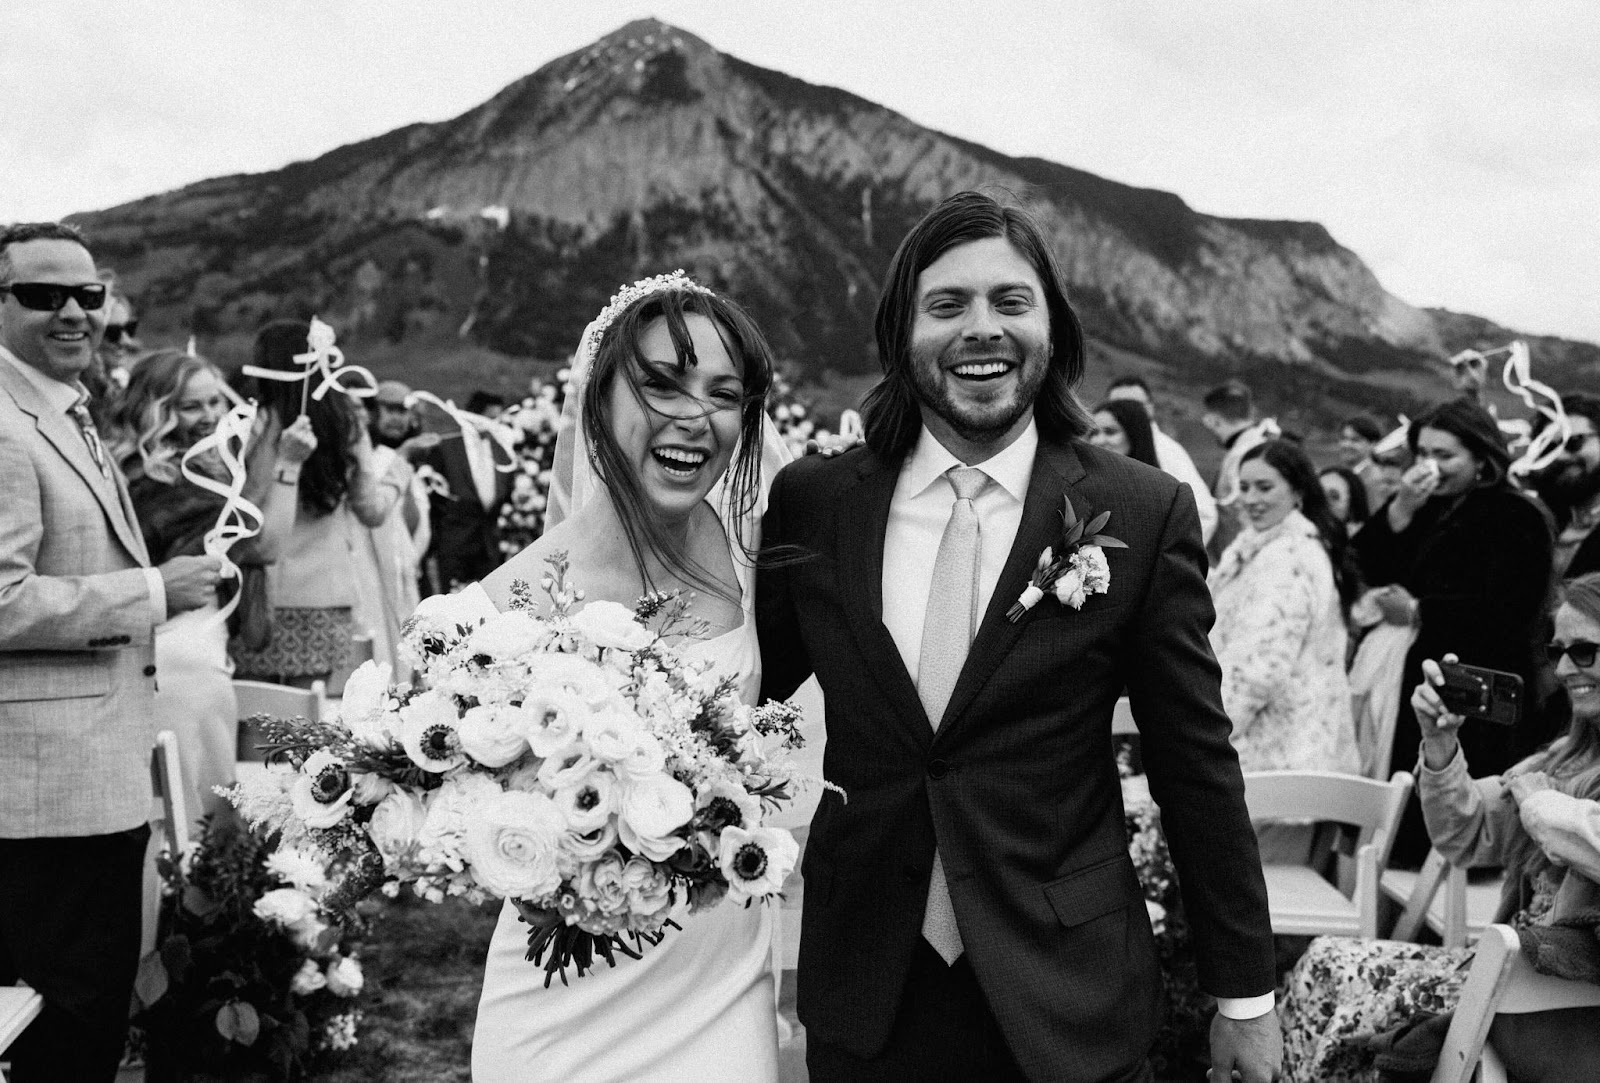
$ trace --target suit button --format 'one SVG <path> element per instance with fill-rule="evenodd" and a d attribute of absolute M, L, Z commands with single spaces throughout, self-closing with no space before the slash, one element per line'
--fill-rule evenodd
<path fill-rule="evenodd" d="M 933 759 L 927 766 L 927 772 L 930 777 L 934 779 L 942 779 L 949 773 L 949 765 L 944 759 Z"/>
<path fill-rule="evenodd" d="M 156 676 L 157 668 L 154 664 L 148 664 L 143 669 L 143 674 L 148 677 Z"/>

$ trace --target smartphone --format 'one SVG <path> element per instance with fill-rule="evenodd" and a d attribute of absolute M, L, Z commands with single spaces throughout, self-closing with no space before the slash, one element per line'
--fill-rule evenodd
<path fill-rule="evenodd" d="M 1443 683 L 1435 687 L 1447 710 L 1452 713 L 1511 727 L 1520 720 L 1524 696 L 1523 681 L 1517 674 L 1456 663 L 1439 662 Z"/>

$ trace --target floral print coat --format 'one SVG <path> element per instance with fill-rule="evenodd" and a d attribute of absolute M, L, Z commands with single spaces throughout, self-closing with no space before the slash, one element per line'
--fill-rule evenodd
<path fill-rule="evenodd" d="M 1359 772 L 1350 689 L 1345 667 L 1347 632 L 1329 558 L 1314 525 L 1297 510 L 1264 532 L 1248 528 L 1232 541 L 1208 579 L 1218 617 L 1209 638 L 1222 669 L 1222 699 L 1233 725 L 1233 742 L 1245 771 L 1290 769 Z"/>

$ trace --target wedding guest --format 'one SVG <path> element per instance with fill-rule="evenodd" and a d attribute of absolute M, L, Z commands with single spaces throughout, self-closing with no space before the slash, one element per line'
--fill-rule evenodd
<path fill-rule="evenodd" d="M 1416 462 L 1402 477 L 1399 491 L 1353 540 L 1366 582 L 1382 589 L 1374 597 L 1386 621 L 1418 631 L 1406 660 L 1402 688 L 1420 683 L 1422 660 L 1455 652 L 1464 663 L 1516 673 L 1525 682 L 1524 717 L 1514 728 L 1469 718 L 1460 734 L 1469 761 L 1484 774 L 1498 774 L 1548 739 L 1541 705 L 1549 689 L 1538 648 L 1550 580 L 1553 540 L 1542 510 L 1508 481 L 1509 455 L 1494 420 L 1477 404 L 1461 398 L 1439 406 L 1411 424 L 1407 440 Z M 1415 867 L 1424 859 L 1429 845 L 1419 806 L 1413 801 L 1398 834 L 1391 860 Z M 1400 704 L 1390 762 L 1398 768 L 1415 760 L 1420 734 L 1409 704 Z"/>
<path fill-rule="evenodd" d="M 88 414 L 81 376 L 89 367 L 104 322 L 105 291 L 82 233 L 69 225 L 17 224 L 0 230 L 0 488 L 6 503 L 0 518 L 0 987 L 23 981 L 42 994 L 43 1010 L 6 1051 L 13 1083 L 65 1080 L 111 1083 L 121 1058 L 139 953 L 142 875 L 152 797 L 150 767 L 155 731 L 154 628 L 169 617 L 206 604 L 215 595 L 220 562 L 208 556 L 178 556 L 152 568 L 119 473 Z"/>
<path fill-rule="evenodd" d="M 1222 672 L 1223 704 L 1234 725 L 1232 737 L 1243 770 L 1300 770 L 1355 771 L 1358 765 L 1345 664 L 1347 641 L 1341 585 L 1345 578 L 1346 542 L 1343 526 L 1332 514 L 1309 459 L 1297 445 L 1280 439 L 1257 445 L 1245 453 L 1240 464 L 1239 505 L 1247 523 L 1207 578 L 1217 612 L 1210 639 Z"/>
<path fill-rule="evenodd" d="M 1362 466 L 1370 461 L 1374 446 L 1381 440 L 1383 433 L 1379 425 L 1372 418 L 1362 415 L 1357 415 L 1346 419 L 1340 426 L 1338 444 L 1339 465 L 1360 473 Z"/>
<path fill-rule="evenodd" d="M 1585 944 L 1591 971 L 1600 952 L 1595 940 L 1600 911 L 1600 692 L 1600 660 L 1600 574 L 1569 581 L 1555 617 L 1555 638 L 1548 648 L 1573 707 L 1568 729 L 1549 746 L 1501 773 L 1473 779 L 1476 768 L 1461 740 L 1463 717 L 1445 712 L 1436 689 L 1441 679 L 1437 664 L 1428 659 L 1410 703 L 1422 735 L 1416 777 L 1432 843 L 1455 865 L 1505 867 L 1505 886 L 1494 920 L 1514 925 L 1536 967 L 1558 958 L 1580 963 Z M 1324 936 L 1314 941 L 1288 978 L 1282 1017 L 1285 1034 L 1285 1080 L 1343 1081 L 1373 1079 L 1373 1057 L 1360 1037 L 1390 1031 L 1428 1012 L 1449 1012 L 1457 1002 L 1472 950 Z M 1489 1035 L 1512 1080 L 1556 1082 L 1593 1078 L 1600 1061 L 1600 1008 L 1497 1016 Z M 1432 1028 L 1442 1040 L 1443 1019 Z"/>
<path fill-rule="evenodd" d="M 347 665 L 354 631 L 357 574 L 352 539 L 357 527 L 376 527 L 385 520 L 401 494 L 401 482 L 391 474 L 380 474 L 374 463 L 364 415 L 350 397 L 334 392 L 319 399 L 307 396 L 301 383 L 252 378 L 248 393 L 277 424 L 286 428 L 308 416 L 316 448 L 301 466 L 280 466 L 274 473 L 275 483 L 294 492 L 297 504 L 294 525 L 266 576 L 267 596 L 273 612 L 269 639 L 262 645 L 234 642 L 233 653 L 239 675 L 307 687 Z M 298 321 L 276 321 L 257 334 L 253 361 L 257 367 L 286 372 L 305 372 L 293 358 L 306 350 L 308 325 Z"/>
<path fill-rule="evenodd" d="M 1106 396 L 1109 401 L 1126 400 L 1138 403 L 1149 418 L 1156 455 L 1156 464 L 1165 472 L 1188 485 L 1194 495 L 1201 525 L 1202 542 L 1209 543 L 1217 527 L 1218 515 L 1216 504 L 1210 488 L 1182 444 L 1162 430 L 1157 419 L 1154 399 L 1148 384 L 1138 375 L 1125 375 L 1112 380 Z"/>
<path fill-rule="evenodd" d="M 484 578 L 501 564 L 499 513 L 511 493 L 513 473 L 499 469 L 503 454 L 486 432 L 461 430 L 447 435 L 421 460 L 443 479 L 447 491 L 434 493 L 430 501 L 433 543 L 427 559 L 437 578 L 432 587 L 437 592 L 449 592 Z M 468 412 L 498 411 L 505 403 L 499 396 L 480 391 L 469 397 Z"/>
<path fill-rule="evenodd" d="M 1556 460 L 1531 479 L 1534 490 L 1554 516 L 1557 535 L 1554 563 L 1556 574 L 1570 577 L 1600 569 L 1600 493 L 1600 396 L 1573 392 L 1562 397 L 1562 406 L 1568 422 L 1569 433 Z"/>
<path fill-rule="evenodd" d="M 1207 392 L 1202 401 L 1205 411 L 1201 421 L 1225 451 L 1213 490 L 1219 514 L 1218 528 L 1207 547 L 1214 561 L 1238 533 L 1242 525 L 1238 509 L 1239 492 L 1238 483 L 1239 467 L 1246 451 L 1282 433 L 1275 420 L 1259 418 L 1250 388 L 1238 380 L 1231 380 Z"/>
<path fill-rule="evenodd" d="M 1086 438 L 1093 445 L 1159 468 L 1152 432 L 1153 426 L 1142 407 L 1128 400 L 1108 400 L 1095 408 L 1092 414 L 1093 427 Z"/>
<path fill-rule="evenodd" d="M 1333 517 L 1343 525 L 1348 536 L 1353 536 L 1365 523 L 1370 514 L 1365 487 L 1353 469 L 1345 466 L 1335 466 L 1323 469 L 1318 477 Z"/>
<path fill-rule="evenodd" d="M 205 358 L 165 349 L 137 358 L 128 387 L 112 408 L 105 437 L 108 450 L 128 478 L 129 492 L 151 560 L 160 562 L 177 555 L 203 555 L 205 534 L 217 523 L 226 498 L 186 479 L 179 468 L 185 451 L 214 431 L 231 407 L 220 371 Z M 156 629 L 155 654 L 161 681 L 155 699 L 157 715 L 178 737 L 182 774 L 190 792 L 188 808 L 194 816 L 225 814 L 231 806 L 214 789 L 235 782 L 237 716 L 226 624 L 217 618 L 219 598 L 173 617 Z M 295 513 L 294 495 L 272 482 L 274 469 L 299 469 L 315 447 L 309 420 L 302 417 L 279 434 L 263 415 L 253 435 L 243 496 L 263 512 L 261 534 L 235 543 L 228 555 L 237 565 L 268 565 L 275 557 L 279 543 L 291 531 Z M 217 453 L 197 457 L 190 468 L 225 485 L 230 480 Z M 241 588 L 238 579 L 222 587 L 229 598 Z"/>

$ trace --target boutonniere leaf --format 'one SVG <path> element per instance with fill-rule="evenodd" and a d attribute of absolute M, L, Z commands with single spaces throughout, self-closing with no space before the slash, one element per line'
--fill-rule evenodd
<path fill-rule="evenodd" d="M 1062 512 L 1063 532 L 1059 555 L 1054 547 L 1047 547 L 1041 554 L 1029 583 L 1007 613 L 1008 620 L 1016 622 L 1049 594 L 1054 594 L 1060 603 L 1079 610 L 1089 595 L 1107 593 L 1110 585 L 1110 570 L 1103 551 L 1109 548 L 1127 549 L 1125 542 L 1102 532 L 1109 523 L 1110 511 L 1103 511 L 1085 520 L 1079 519 L 1069 499 L 1064 499 Z"/>

